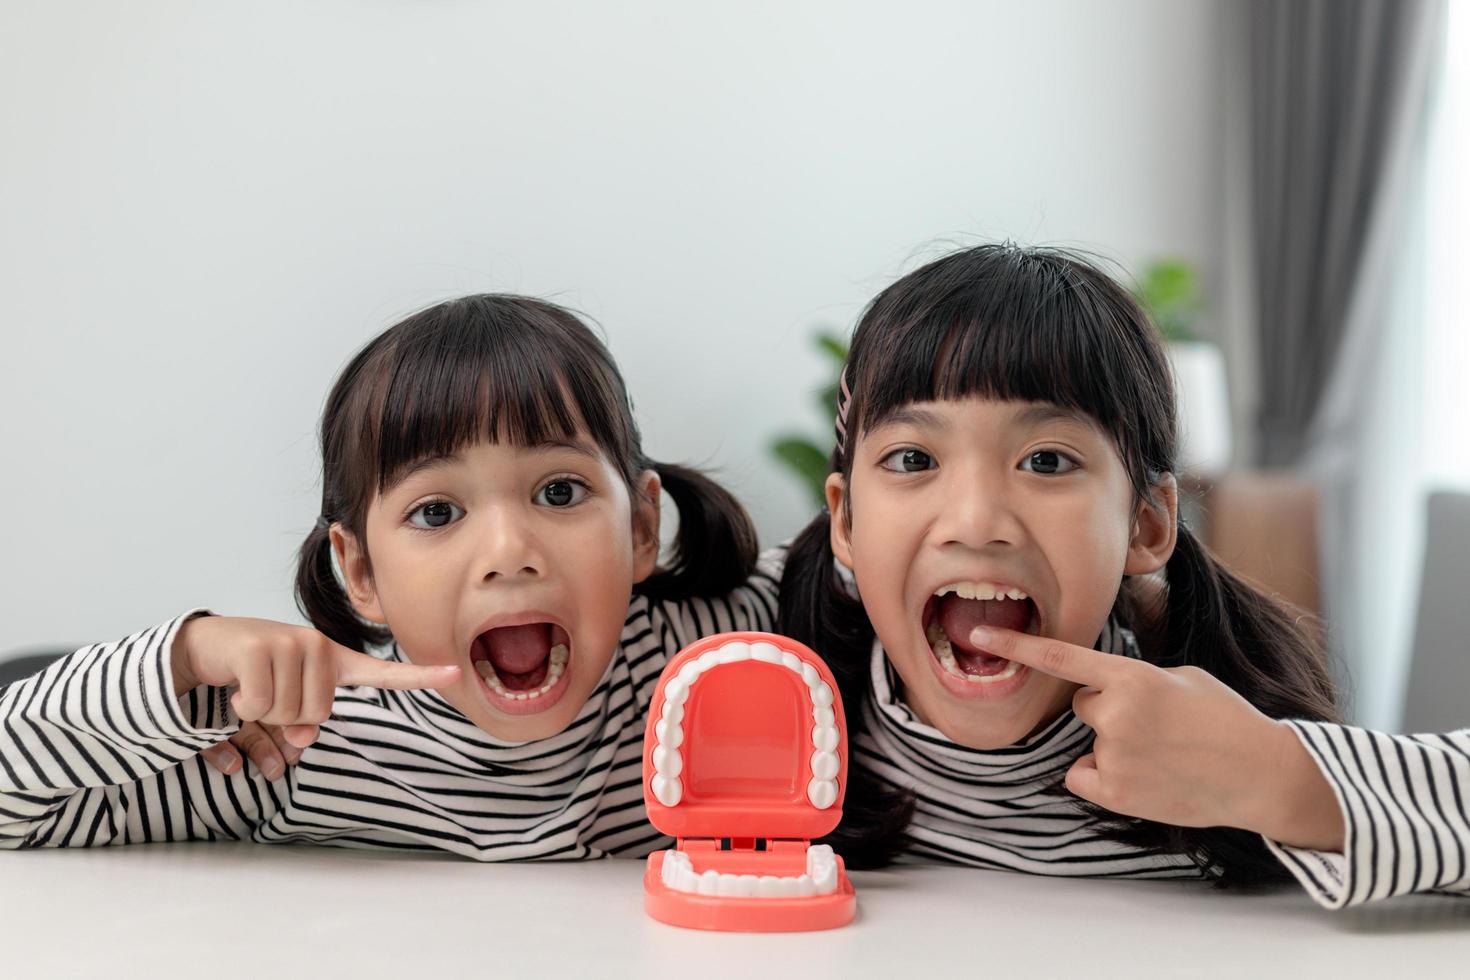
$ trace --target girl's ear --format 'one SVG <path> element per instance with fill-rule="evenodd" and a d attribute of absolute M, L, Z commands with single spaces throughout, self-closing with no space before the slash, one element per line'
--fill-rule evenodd
<path fill-rule="evenodd" d="M 1165 473 L 1150 489 L 1151 502 L 1139 506 L 1132 529 L 1124 571 L 1124 575 L 1143 575 L 1152 573 L 1164 567 L 1173 553 L 1176 544 L 1178 503 L 1177 483 L 1172 473 Z"/>
<path fill-rule="evenodd" d="M 660 523 L 661 481 L 654 470 L 646 470 L 639 476 L 638 491 L 633 498 L 634 583 L 641 582 L 648 578 L 656 569 L 660 548 Z"/>
<path fill-rule="evenodd" d="M 825 493 L 830 519 L 830 542 L 833 554 L 846 567 L 853 568 L 850 535 L 845 504 L 846 488 L 845 481 L 841 473 L 831 473 L 827 478 L 825 485 Z"/>
<path fill-rule="evenodd" d="M 367 556 L 355 535 L 343 528 L 339 522 L 330 526 L 330 539 L 347 591 L 348 597 L 355 612 L 363 619 L 376 624 L 386 625 L 386 618 L 383 614 L 373 581 Z"/>

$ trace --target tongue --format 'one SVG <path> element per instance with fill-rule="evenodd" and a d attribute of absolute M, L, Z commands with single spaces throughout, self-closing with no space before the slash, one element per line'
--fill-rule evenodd
<path fill-rule="evenodd" d="M 954 649 L 974 655 L 982 653 L 969 641 L 970 632 L 977 626 L 984 625 L 1020 631 L 1024 631 L 1029 625 L 1031 613 L 1029 600 L 978 600 L 964 599 L 952 593 L 941 598 L 938 610 L 938 620 Z"/>
<path fill-rule="evenodd" d="M 529 673 L 546 661 L 549 656 L 551 643 L 551 626 L 547 622 L 519 626 L 491 629 L 481 640 L 489 660 L 499 673 L 517 675 Z"/>

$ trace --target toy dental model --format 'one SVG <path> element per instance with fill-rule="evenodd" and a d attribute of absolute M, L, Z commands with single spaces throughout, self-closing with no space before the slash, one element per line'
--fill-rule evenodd
<path fill-rule="evenodd" d="M 686 647 L 665 667 L 653 696 L 645 738 L 643 777 L 647 812 L 654 826 L 678 840 L 675 849 L 650 854 L 644 881 L 646 910 L 652 917 L 678 926 L 725 931 L 792 931 L 834 928 L 852 921 L 857 901 L 842 861 L 829 846 L 809 843 L 837 827 L 846 786 L 847 750 L 844 714 L 830 670 L 814 652 L 790 638 L 766 633 L 738 632 L 708 636 Z"/>

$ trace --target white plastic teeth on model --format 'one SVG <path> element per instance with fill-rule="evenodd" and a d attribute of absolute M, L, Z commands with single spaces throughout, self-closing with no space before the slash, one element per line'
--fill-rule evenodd
<path fill-rule="evenodd" d="M 813 845 L 807 849 L 807 873 L 797 876 L 739 875 L 708 870 L 700 874 L 695 872 L 689 854 L 674 849 L 665 853 L 661 873 L 664 884 L 671 889 L 688 893 L 717 896 L 758 897 L 788 897 L 833 894 L 837 888 L 837 862 L 832 848 L 827 845 Z"/>
<path fill-rule="evenodd" d="M 684 705 L 692 687 L 703 673 L 723 665 L 752 660 L 782 667 L 798 675 L 807 686 L 812 706 L 814 751 L 810 759 L 812 777 L 807 786 L 807 799 L 817 809 L 827 809 L 836 802 L 838 791 L 836 776 L 841 766 L 836 751 L 839 739 L 833 706 L 834 693 L 814 666 L 768 642 L 746 643 L 733 641 L 685 663 L 674 677 L 665 683 L 662 713 L 655 727 L 656 743 L 652 759 L 655 771 L 649 785 L 656 799 L 665 806 L 675 807 L 682 798 L 682 754 Z"/>
<path fill-rule="evenodd" d="M 568 648 L 562 644 L 557 644 L 551 648 L 549 655 L 549 665 L 546 679 L 540 687 L 531 691 L 511 691 L 504 686 L 499 679 L 492 664 L 487 660 L 477 660 L 474 665 L 480 676 L 493 691 L 506 699 L 524 701 L 538 698 L 552 689 L 565 671 L 569 658 Z"/>
<path fill-rule="evenodd" d="M 934 593 L 938 598 L 952 592 L 964 599 L 992 600 L 1003 599 L 1019 600 L 1030 598 L 1024 591 L 998 584 L 979 582 L 957 582 L 942 587 Z"/>
<path fill-rule="evenodd" d="M 1004 669 L 996 674 L 983 676 L 968 674 L 960 669 L 953 652 L 951 641 L 938 624 L 932 624 L 927 631 L 927 639 L 936 657 L 944 669 L 951 674 L 968 682 L 981 685 L 999 682 L 1015 676 L 1022 666 L 1018 661 L 1009 661 Z"/>

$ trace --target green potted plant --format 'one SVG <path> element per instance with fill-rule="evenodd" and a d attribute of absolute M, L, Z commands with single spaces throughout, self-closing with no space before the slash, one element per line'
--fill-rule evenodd
<path fill-rule="evenodd" d="M 1210 479 L 1224 471 L 1231 462 L 1230 417 L 1224 358 L 1220 347 L 1199 337 L 1198 324 L 1205 307 L 1195 267 L 1177 258 L 1160 258 L 1146 265 L 1133 293 L 1162 334 L 1176 379 L 1181 435 L 1178 468 L 1182 474 Z"/>
<path fill-rule="evenodd" d="M 777 460 L 797 477 L 818 507 L 825 505 L 825 483 L 835 442 L 835 436 L 829 423 L 826 437 L 813 439 L 802 433 L 791 433 L 780 436 L 772 441 L 770 448 Z M 830 421 L 835 416 L 838 382 L 848 351 L 845 339 L 831 330 L 818 330 L 813 339 L 815 345 L 827 358 L 832 367 L 832 378 L 814 393 L 820 412 Z"/>

